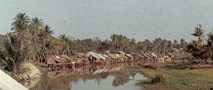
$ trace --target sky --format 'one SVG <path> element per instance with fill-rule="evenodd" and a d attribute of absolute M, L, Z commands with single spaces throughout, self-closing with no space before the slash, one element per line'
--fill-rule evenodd
<path fill-rule="evenodd" d="M 14 20 L 13 19 L 17 13 L 24 12 L 32 18 L 36 16 L 42 19 L 44 23 L 50 25 L 54 32 L 56 37 L 61 34 L 65 34 L 77 39 L 93 38 L 98 37 L 101 39 L 109 39 L 111 34 L 121 34 L 126 36 L 130 38 L 134 38 L 138 41 L 148 39 L 152 40 L 156 38 L 161 37 L 164 39 L 174 40 L 175 39 L 179 40 L 183 38 L 188 41 L 195 39 L 191 34 L 193 33 L 194 29 L 198 24 L 202 24 L 205 30 L 205 33 L 212 31 L 213 27 L 213 0 L 0 0 L 0 34 L 6 34 L 7 32 L 11 32 L 11 24 Z"/>

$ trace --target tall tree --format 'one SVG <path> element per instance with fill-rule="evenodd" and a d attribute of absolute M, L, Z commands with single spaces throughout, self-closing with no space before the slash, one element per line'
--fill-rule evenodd
<path fill-rule="evenodd" d="M 183 38 L 181 38 L 180 43 L 181 48 L 185 48 L 187 43 Z"/>
<path fill-rule="evenodd" d="M 112 36 L 110 37 L 112 41 L 112 45 L 117 49 L 119 48 L 118 39 L 118 35 L 116 34 L 112 34 L 114 35 L 110 35 Z"/>
<path fill-rule="evenodd" d="M 31 42 L 34 44 L 32 45 L 34 48 L 34 50 L 32 50 L 35 54 L 36 52 L 36 56 L 33 57 L 33 60 L 38 60 L 41 58 L 37 58 L 40 56 L 38 56 L 41 51 L 41 46 L 40 48 L 41 44 L 40 42 L 41 38 L 41 37 L 38 36 L 41 34 L 41 33 L 43 29 L 44 21 L 43 23 L 42 19 L 40 19 L 37 17 L 36 17 L 32 19 L 30 25 L 30 32 L 32 36 L 30 37 L 32 37 Z"/>
<path fill-rule="evenodd" d="M 204 37 L 203 32 L 203 28 L 202 30 L 201 25 L 198 25 L 200 26 L 196 28 L 195 33 L 192 34 L 197 37 L 198 37 L 198 41 L 193 40 L 187 47 L 187 51 L 191 53 L 193 57 L 194 57 L 201 60 L 201 61 L 205 61 L 205 63 L 206 63 L 208 59 L 213 59 L 213 43 L 212 45 L 213 38 L 213 34 L 212 32 L 208 34 L 208 40 L 207 38 L 206 43 L 202 43 L 202 37 Z"/>
<path fill-rule="evenodd" d="M 28 16 L 24 13 L 20 13 L 15 16 L 17 17 L 13 19 L 16 20 L 12 23 L 12 27 L 11 30 L 13 30 L 19 34 L 22 34 L 26 29 L 27 31 L 27 29 L 29 25 L 29 21 L 30 22 L 29 16 Z"/>
<path fill-rule="evenodd" d="M 198 47 L 201 47 L 202 43 L 202 39 L 204 35 L 203 36 L 204 32 L 204 29 L 203 31 L 202 27 L 200 23 L 195 29 L 195 31 L 192 35 L 196 37 L 198 37 Z"/>
<path fill-rule="evenodd" d="M 20 42 L 20 49 L 22 50 L 24 46 L 24 39 L 26 39 L 25 34 L 26 33 L 29 26 L 29 20 L 30 22 L 29 16 L 28 16 L 24 13 L 20 13 L 15 16 L 17 17 L 13 19 L 15 20 L 12 24 L 12 28 L 10 29 L 16 31 L 14 32 L 18 34 L 17 37 L 17 38 Z"/>
<path fill-rule="evenodd" d="M 206 58 L 207 59 L 212 59 L 213 61 L 213 32 L 210 32 L 208 35 L 207 44 L 203 46 L 203 50 L 202 51 L 204 52 L 202 52 Z"/>
<path fill-rule="evenodd" d="M 38 31 L 38 27 L 39 28 L 43 27 L 44 23 L 41 18 L 40 20 L 38 17 L 36 17 L 32 19 L 31 24 L 32 27 L 36 27 Z"/>

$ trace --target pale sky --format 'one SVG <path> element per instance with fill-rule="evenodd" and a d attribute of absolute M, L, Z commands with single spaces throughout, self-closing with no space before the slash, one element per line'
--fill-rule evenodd
<path fill-rule="evenodd" d="M 40 18 L 54 30 L 56 36 L 60 34 L 66 34 L 71 36 L 75 38 L 93 38 L 98 37 L 102 39 L 107 39 L 113 34 L 122 34 L 128 36 L 126 37 L 134 38 L 137 40 L 151 39 L 152 40 L 155 38 L 160 37 L 171 40 L 183 38 L 187 40 L 195 39 L 191 35 L 196 25 L 202 24 L 207 32 L 212 31 L 213 25 L 213 0 L 0 0 L 0 34 L 5 34 L 10 31 L 13 20 L 17 13 L 24 12 L 32 18 L 36 16 Z"/>

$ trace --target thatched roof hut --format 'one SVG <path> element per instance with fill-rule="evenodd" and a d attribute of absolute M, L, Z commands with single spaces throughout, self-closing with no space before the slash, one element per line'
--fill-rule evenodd
<path fill-rule="evenodd" d="M 118 51 L 118 54 L 125 55 L 126 53 L 122 51 Z"/>
<path fill-rule="evenodd" d="M 150 54 L 154 57 L 159 57 L 154 53 L 152 53 Z"/>
<path fill-rule="evenodd" d="M 120 58 L 114 54 L 109 54 L 108 56 L 112 59 L 114 60 Z"/>
<path fill-rule="evenodd" d="M 100 61 L 101 63 L 101 59 L 103 61 L 107 60 L 106 59 L 103 55 L 95 53 L 96 52 L 88 52 L 87 55 L 88 55 L 90 60 L 95 61 Z"/>
<path fill-rule="evenodd" d="M 84 57 L 86 58 L 90 57 L 86 54 L 82 53 L 78 53 L 77 56 L 80 58 Z"/>
<path fill-rule="evenodd" d="M 55 56 L 47 56 L 45 60 L 46 60 L 47 64 L 56 64 L 56 61 L 57 57 Z"/>
<path fill-rule="evenodd" d="M 128 59 L 133 60 L 134 59 L 132 55 L 131 54 L 127 54 L 125 55 Z"/>

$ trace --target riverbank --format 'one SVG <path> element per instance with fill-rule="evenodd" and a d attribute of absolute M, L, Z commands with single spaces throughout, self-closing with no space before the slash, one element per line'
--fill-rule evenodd
<path fill-rule="evenodd" d="M 42 74 L 39 68 L 32 62 L 23 62 L 22 65 L 21 63 L 17 69 L 16 75 L 13 77 L 15 79 L 24 86 L 29 89 L 31 88 L 39 81 L 40 77 Z"/>
<path fill-rule="evenodd" d="M 123 63 L 122 64 L 106 65 L 105 66 L 99 65 L 95 65 L 92 67 L 80 67 L 72 70 L 64 71 L 51 71 L 49 70 L 42 72 L 43 70 L 40 71 L 44 74 L 41 77 L 39 82 L 32 88 L 29 89 L 31 90 L 44 90 L 47 88 L 53 90 L 87 90 L 87 89 L 91 90 L 91 88 L 95 90 L 139 90 L 142 88 L 140 87 L 135 85 L 139 80 L 146 79 L 142 73 L 141 72 L 141 68 L 137 66 Z"/>
<path fill-rule="evenodd" d="M 189 66 L 191 65 L 180 62 L 178 63 L 173 64 L 171 63 L 158 63 L 152 64 L 152 68 L 146 68 L 142 69 L 143 74 L 145 74 L 149 79 L 141 81 L 142 82 L 137 83 L 137 85 L 141 86 L 147 90 L 210 90 L 210 88 L 213 88 L 213 69 L 209 68 L 203 69 L 190 69 Z M 157 84 L 151 84 L 151 79 L 157 75 L 159 75 L 159 74 L 164 76 L 165 78 L 165 83 Z"/>

